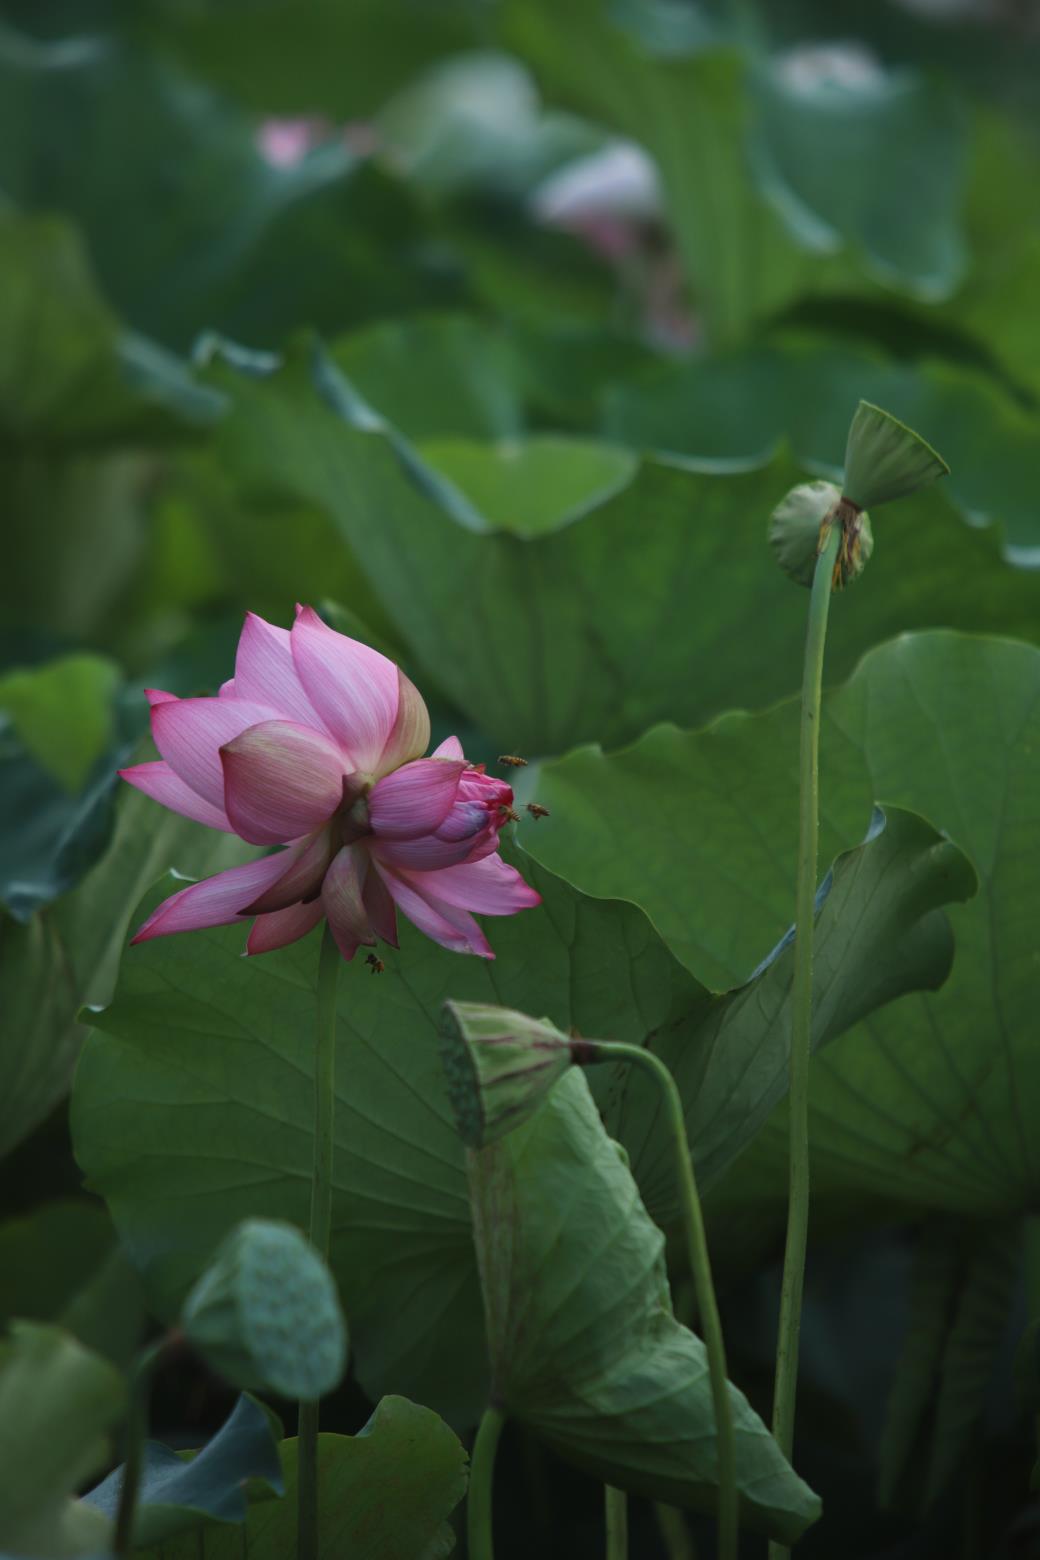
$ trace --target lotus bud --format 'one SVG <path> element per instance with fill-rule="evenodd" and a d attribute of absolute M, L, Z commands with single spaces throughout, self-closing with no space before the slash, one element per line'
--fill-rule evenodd
<path fill-rule="evenodd" d="M 943 459 L 918 435 L 890 414 L 870 403 L 861 400 L 851 423 L 846 448 L 843 495 L 861 511 L 909 494 L 947 474 L 950 470 Z"/>
<path fill-rule="evenodd" d="M 545 1097 L 578 1057 L 581 1042 L 572 1041 L 547 1019 L 537 1020 L 513 1010 L 477 1003 L 446 1001 L 441 1029 L 442 1052 L 449 1093 L 459 1133 L 466 1146 L 479 1149 L 522 1124 L 536 1112 Z"/>
<path fill-rule="evenodd" d="M 825 481 L 815 481 L 794 487 L 773 511 L 769 527 L 769 540 L 780 568 L 797 583 L 811 588 L 818 554 L 827 524 L 841 523 L 843 527 L 843 544 L 836 569 L 835 586 L 843 586 L 861 573 L 873 551 L 873 536 L 868 515 L 849 504 L 836 485 Z"/>
<path fill-rule="evenodd" d="M 266 1388 L 289 1398 L 315 1401 L 338 1385 L 346 1366 L 347 1336 L 334 1279 L 314 1248 L 296 1227 L 279 1221 L 252 1219 L 239 1224 L 218 1247 L 211 1262 L 186 1299 L 180 1324 L 186 1339 L 216 1372 L 239 1389 Z"/>

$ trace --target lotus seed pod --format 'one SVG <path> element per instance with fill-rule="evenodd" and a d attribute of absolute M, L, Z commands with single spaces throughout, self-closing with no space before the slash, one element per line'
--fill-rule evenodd
<path fill-rule="evenodd" d="M 860 401 L 850 427 L 846 449 L 843 494 L 862 510 L 905 496 L 947 474 L 949 469 L 946 463 L 921 437 L 890 414 L 868 402 Z"/>
<path fill-rule="evenodd" d="M 834 484 L 824 481 L 815 481 L 793 487 L 772 513 L 769 528 L 769 540 L 780 568 L 791 578 L 803 586 L 811 588 L 821 541 L 821 529 L 828 516 L 843 527 L 843 541 L 836 570 L 835 585 L 844 585 L 861 573 L 873 550 L 873 537 L 869 516 L 843 500 L 841 492 Z"/>
<path fill-rule="evenodd" d="M 470 1148 L 480 1148 L 509 1132 L 533 1116 L 550 1090 L 574 1062 L 574 1043 L 546 1019 L 536 1020 L 516 1011 L 478 1003 L 446 1002 L 441 1030 L 442 1052 L 449 1093 L 460 1137 Z"/>
<path fill-rule="evenodd" d="M 833 484 L 825 481 L 814 481 L 798 485 L 789 491 L 773 511 L 769 525 L 769 540 L 779 567 L 791 578 L 803 586 L 811 586 L 818 553 L 821 527 L 826 516 L 834 509 L 841 496 L 840 490 Z"/>
<path fill-rule="evenodd" d="M 347 1355 L 347 1333 L 333 1277 L 313 1247 L 297 1228 L 284 1222 L 252 1219 L 239 1224 L 218 1247 L 211 1263 L 187 1297 L 180 1322 L 187 1340 L 216 1372 L 240 1389 L 266 1388 L 286 1397 L 314 1401 L 333 1389 L 343 1376 Z"/>

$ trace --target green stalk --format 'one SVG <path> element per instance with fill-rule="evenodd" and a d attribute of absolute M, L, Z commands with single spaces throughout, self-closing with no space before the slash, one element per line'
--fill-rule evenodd
<path fill-rule="evenodd" d="M 660 1537 L 668 1560 L 697 1560 L 695 1545 L 682 1511 L 667 1504 L 655 1502 L 654 1510 Z"/>
<path fill-rule="evenodd" d="M 800 742 L 800 815 L 789 1075 L 789 1198 L 774 1389 L 773 1434 L 789 1462 L 792 1458 L 801 1316 L 809 1214 L 809 1074 L 811 1047 L 813 956 L 819 820 L 818 755 L 823 663 L 833 572 L 842 534 L 841 523 L 833 521 L 816 562 L 809 609 L 802 691 Z M 770 1560 L 783 1560 L 790 1552 L 786 1545 L 770 1542 Z"/>
<path fill-rule="evenodd" d="M 133 1545 L 133 1529 L 143 1458 L 144 1444 L 147 1436 L 151 1387 L 156 1365 L 173 1340 L 169 1334 L 140 1353 L 131 1376 L 126 1434 L 126 1455 L 117 1511 L 113 1549 L 115 1556 L 124 1557 L 130 1555 Z"/>
<path fill-rule="evenodd" d="M 652 1051 L 622 1042 L 588 1041 L 588 1061 L 624 1059 L 652 1073 L 662 1092 L 672 1140 L 680 1204 L 699 1317 L 707 1355 L 715 1421 L 718 1465 L 718 1560 L 737 1560 L 739 1520 L 734 1431 L 728 1387 L 724 1344 L 712 1277 L 702 1214 L 687 1137 L 681 1097 L 669 1068 Z"/>
<path fill-rule="evenodd" d="M 467 1506 L 467 1536 L 468 1560 L 493 1560 L 493 1479 L 496 1453 L 505 1415 L 496 1405 L 491 1404 L 486 1409 L 480 1422 L 472 1451 Z"/>
<path fill-rule="evenodd" d="M 628 1560 L 628 1517 L 627 1496 L 624 1491 L 610 1485 L 605 1485 L 606 1560 Z"/>
<path fill-rule="evenodd" d="M 341 955 L 326 921 L 321 945 L 317 986 L 317 1039 L 315 1055 L 314 1116 L 314 1140 L 309 1229 L 310 1242 L 327 1262 L 330 1248 L 334 1146 L 336 1034 L 336 997 Z M 319 1535 L 318 1498 L 318 1450 L 319 1406 L 317 1402 L 299 1403 L 297 1498 L 298 1560 L 317 1560 Z"/>

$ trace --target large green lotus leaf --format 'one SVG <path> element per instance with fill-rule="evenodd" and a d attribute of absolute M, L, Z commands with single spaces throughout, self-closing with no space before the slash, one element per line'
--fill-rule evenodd
<path fill-rule="evenodd" d="M 126 762 L 135 744 L 142 714 L 121 699 L 118 714 L 122 730 L 115 741 L 116 712 L 111 698 L 113 666 L 97 657 L 73 657 L 0 680 L 0 704 L 7 690 L 25 740 L 0 708 L 0 905 L 22 923 L 74 885 L 103 852 L 112 831 L 116 765 Z M 69 787 L 55 775 L 53 765 L 62 765 L 68 778 L 86 761 L 84 776 Z M 80 700 L 78 710 L 67 698 Z"/>
<path fill-rule="evenodd" d="M 444 235 L 464 268 L 474 298 L 481 306 L 515 326 L 537 330 L 606 330 L 619 313 L 621 302 L 620 282 L 594 251 L 573 233 L 535 225 L 523 205 L 508 206 L 487 199 L 484 203 L 474 202 L 449 207 L 444 220 Z"/>
<path fill-rule="evenodd" d="M 145 622 L 169 603 L 174 582 L 181 578 L 189 589 L 206 584 L 200 562 L 210 570 L 209 599 L 234 604 L 240 614 L 252 609 L 276 624 L 289 626 L 295 601 L 317 603 L 329 599 L 346 604 L 401 654 L 394 625 L 381 609 L 353 553 L 326 510 L 304 501 L 285 488 L 276 471 L 258 473 L 255 481 L 233 481 L 214 449 L 182 454 L 169 468 L 153 518 L 153 551 L 129 592 L 131 606 Z M 157 531 L 163 523 L 169 530 L 156 546 Z M 195 560 L 199 546 L 205 548 L 205 559 Z"/>
<path fill-rule="evenodd" d="M 147 545 L 146 504 L 156 471 L 154 456 L 138 450 L 115 451 L 102 457 L 84 448 L 57 457 L 45 446 L 29 442 L 0 448 L 0 490 L 4 494 L 9 553 L 0 583 L 0 603 L 17 652 L 23 639 L 42 638 L 44 649 L 66 648 L 78 641 L 103 642 L 112 634 L 121 596 L 129 588 Z"/>
<path fill-rule="evenodd" d="M 521 364 L 517 350 L 505 330 L 489 321 L 464 314 L 422 316 L 376 323 L 345 337 L 332 348 L 334 360 L 376 410 L 415 439 L 451 436 L 494 439 L 519 435 L 525 422 L 521 393 Z"/>
<path fill-rule="evenodd" d="M 918 815 L 892 808 L 877 814 L 866 843 L 838 857 L 823 883 L 814 954 L 814 1004 L 812 1044 L 815 1049 L 852 1028 L 860 1014 L 876 1015 L 903 992 L 939 989 L 948 978 L 954 950 L 949 923 L 939 906 L 973 897 L 977 880 L 966 858 Z M 703 1009 L 681 1013 L 655 1031 L 649 1041 L 669 1065 L 685 1101 L 687 1129 L 702 1184 L 709 1187 L 730 1166 L 786 1091 L 789 1048 L 792 938 L 788 935 L 745 983 L 712 999 Z M 660 1223 L 670 1225 L 679 1218 L 671 1153 L 661 1126 L 660 1091 L 636 1069 L 622 1065 L 596 1082 L 610 1130 L 626 1144 L 646 1202 Z"/>
<path fill-rule="evenodd" d="M 263 347 L 302 321 L 330 331 L 408 307 L 448 304 L 457 296 L 458 278 L 422 249 L 426 230 L 402 181 L 361 164 L 338 136 L 292 167 L 275 166 L 261 154 L 256 120 L 201 82 L 183 75 L 161 50 L 150 51 L 139 29 L 124 30 L 68 47 L 67 40 L 35 45 L 9 32 L 0 37 L 0 192 L 26 211 L 62 211 L 79 224 L 105 295 L 128 325 L 183 352 L 202 330 L 226 330 Z M 234 31 L 239 55 L 242 26 L 236 17 Z M 308 277 L 303 300 L 299 278 Z"/>
<path fill-rule="evenodd" d="M 321 1434 L 318 1453 L 321 1512 L 318 1560 L 340 1560 L 348 1555 L 363 1560 L 441 1560 L 454 1548 L 454 1535 L 446 1520 L 466 1492 L 467 1454 L 454 1432 L 430 1409 L 400 1397 L 388 1396 L 380 1400 L 366 1426 L 355 1436 Z M 282 1560 L 296 1551 L 298 1441 L 284 1440 L 279 1448 L 285 1491 L 283 1498 L 252 1503 L 244 1527 L 212 1526 L 168 1541 L 143 1553 L 155 1560 Z"/>
<path fill-rule="evenodd" d="M 60 658 L 46 665 L 15 669 L 0 676 L 0 712 L 9 716 L 22 743 L 38 762 L 71 793 L 78 790 L 113 736 L 113 701 L 119 676 L 116 665 L 106 658 L 83 653 Z"/>
<path fill-rule="evenodd" d="M 531 1427 L 559 1452 L 606 1482 L 679 1505 L 711 1510 L 717 1502 L 717 1459 L 711 1391 L 704 1344 L 673 1316 L 664 1259 L 664 1235 L 650 1220 L 620 1148 L 606 1134 L 584 1077 L 575 1069 L 559 1083 L 539 1112 L 519 1129 L 468 1157 L 475 1240 L 485 1303 L 493 1392 L 506 1413 Z M 792 1469 L 742 1393 L 730 1384 L 742 1522 L 790 1543 L 818 1517 L 821 1503 Z"/>
<path fill-rule="evenodd" d="M 964 179 L 964 115 L 949 87 L 902 68 L 890 71 L 869 57 L 839 74 L 798 50 L 775 57 L 755 70 L 755 150 L 757 169 L 796 233 L 801 232 L 808 247 L 831 249 L 846 244 L 862 258 L 868 275 L 931 302 L 948 297 L 962 279 L 967 260 L 960 212 Z"/>
<path fill-rule="evenodd" d="M 1040 255 L 1040 158 L 1031 124 L 1014 115 L 980 110 L 975 115 L 966 215 L 975 263 L 962 291 L 939 311 L 939 318 L 955 331 L 969 332 L 980 347 L 1035 397 L 1040 389 L 1040 335 L 1031 287 Z M 1024 50 L 1025 39 L 1016 39 L 1015 64 L 1028 60 L 1027 71 L 1035 77 L 1036 59 L 1035 49 Z M 1002 64 L 1001 108 L 1005 101 L 1010 60 Z"/>
<path fill-rule="evenodd" d="M 6 917 L 0 918 L 0 984 L 5 1018 L 0 1045 L 0 1066 L 6 1083 L 0 1101 L 0 1154 L 6 1153 L 39 1123 L 65 1093 L 85 1032 L 76 1015 L 83 1002 L 104 1002 L 110 995 L 130 914 L 145 886 L 172 865 L 186 872 L 211 872 L 243 859 L 244 848 L 235 838 L 202 829 L 127 789 L 117 812 L 116 828 L 104 854 L 72 892 L 21 925 Z"/>
<path fill-rule="evenodd" d="M 22 216 L 6 211 L 0 214 L 0 430 L 5 440 L 29 439 L 53 449 L 69 445 L 92 448 L 133 439 L 183 437 L 193 426 L 206 426 L 220 411 L 219 397 L 194 383 L 184 364 L 147 341 L 124 331 L 96 286 L 79 232 L 68 223 L 52 216 Z M 3 76 L 2 43 L 0 39 L 0 80 Z"/>
<path fill-rule="evenodd" d="M 559 752 L 582 740 L 624 741 L 665 716 L 690 724 L 735 705 L 761 706 L 797 687 L 804 635 L 804 602 L 769 558 L 764 529 L 771 509 L 800 473 L 785 455 L 742 471 L 690 470 L 647 459 L 627 482 L 575 519 L 574 488 L 560 526 L 546 535 L 541 517 L 511 506 L 491 517 L 476 502 L 487 487 L 474 482 L 474 496 L 448 480 L 367 406 L 324 355 L 300 351 L 275 376 L 261 378 L 218 372 L 237 405 L 220 432 L 218 448 L 227 470 L 254 482 L 260 473 L 331 513 L 420 670 L 505 751 Z M 849 591 L 831 631 L 830 666 L 834 675 L 851 669 L 863 650 L 892 632 L 947 621 L 975 629 L 1035 634 L 1040 617 L 1040 576 L 1017 573 L 1002 562 L 994 533 L 968 529 L 940 492 L 930 490 L 904 505 L 894 521 L 879 528 L 869 587 Z"/>
<path fill-rule="evenodd" d="M 147 717 L 144 699 L 122 687 L 118 667 L 106 657 L 82 653 L 12 670 L 0 679 L 0 906 L 22 924 L 77 884 L 105 851 L 113 832 L 117 786 L 116 769 L 131 758 Z"/>
<path fill-rule="evenodd" d="M 1022 1278 L 1023 1219 L 968 1221 L 939 1214 L 923 1226 L 914 1251 L 910 1286 L 908 1323 L 885 1425 L 881 1456 L 881 1500 L 886 1506 L 923 1513 L 941 1497 L 970 1460 L 993 1390 L 993 1374 L 1000 1354 L 1007 1344 L 1010 1317 L 1016 1312 L 1015 1291 Z"/>
<path fill-rule="evenodd" d="M 600 443 L 538 434 L 528 439 L 490 445 L 459 439 L 428 441 L 419 448 L 431 465 L 457 485 L 494 527 L 534 539 L 555 532 L 597 508 L 630 485 L 638 467 L 635 459 L 626 452 Z"/>
<path fill-rule="evenodd" d="M 443 1002 L 448 996 L 544 1011 L 562 1028 L 639 1043 L 659 1033 L 696 1087 L 695 1146 L 720 1171 L 784 1092 L 791 949 L 781 949 L 746 990 L 717 998 L 685 972 L 635 906 L 589 900 L 521 856 L 521 866 L 544 896 L 543 908 L 492 924 L 495 963 L 459 958 L 404 926 L 401 954 L 386 953 L 386 973 L 374 978 L 360 962 L 344 973 L 340 998 L 333 1265 L 343 1293 L 360 1378 L 370 1392 L 407 1389 L 456 1417 L 474 1413 L 486 1393 L 483 1361 L 471 1342 L 481 1327 L 462 1154 L 443 1079 L 437 1031 Z M 100 1013 L 77 1072 L 72 1114 L 77 1157 L 148 1277 L 154 1302 L 170 1318 L 218 1240 L 240 1218 L 259 1215 L 305 1222 L 311 1159 L 313 1038 L 317 949 L 314 937 L 261 959 L 243 961 L 240 927 L 151 941 L 127 952 L 113 1004 Z M 948 931 L 936 908 L 948 896 L 970 890 L 954 854 L 926 825 L 905 815 L 835 866 L 833 889 L 820 915 L 818 1044 L 877 1001 L 944 976 L 950 956 Z M 621 1089 L 614 1103 L 637 1165 L 646 1160 L 649 1191 L 665 1215 L 672 1209 L 672 1180 L 650 1140 L 656 1103 L 645 1094 Z M 844 916 L 851 914 L 863 931 L 848 963 Z"/>
<path fill-rule="evenodd" d="M 123 1412 L 125 1395 L 123 1378 L 113 1365 L 87 1350 L 61 1328 L 23 1321 L 13 1325 L 9 1339 L 0 1345 L 0 1479 L 4 1496 L 0 1506 L 0 1546 L 7 1554 L 53 1560 L 108 1550 L 111 1526 L 108 1520 L 72 1498 L 78 1486 L 105 1465 L 110 1453 L 109 1433 Z"/>
<path fill-rule="evenodd" d="M 61 1323 L 80 1342 L 122 1366 L 128 1365 L 140 1339 L 144 1318 L 140 1280 L 119 1247 L 113 1226 L 105 1210 L 93 1202 L 65 1200 L 46 1203 L 29 1213 L 0 1225 L 0 1328 L 16 1317 Z"/>
<path fill-rule="evenodd" d="M 333 342 L 329 351 L 336 364 L 376 411 L 414 440 L 455 437 L 492 440 L 519 437 L 530 422 L 585 431 L 599 425 L 602 387 L 652 370 L 662 364 L 661 354 L 618 326 L 593 328 L 555 317 L 548 323 L 517 320 L 502 278 L 502 311 L 510 317 L 508 325 L 468 313 L 422 313 L 363 327 Z"/>
<path fill-rule="evenodd" d="M 849 423 L 860 398 L 884 407 L 949 454 L 954 467 L 943 485 L 968 520 L 996 519 L 1015 554 L 1040 545 L 1035 494 L 1040 484 L 1040 422 L 981 371 L 931 359 L 908 367 L 865 348 L 820 344 L 819 338 L 786 334 L 767 345 L 725 357 L 659 365 L 637 378 L 607 387 L 603 394 L 603 429 L 608 436 L 629 445 L 679 458 L 740 460 L 758 457 L 786 440 L 800 460 L 838 475 L 842 466 Z M 887 545 L 888 512 L 879 545 Z"/>
<path fill-rule="evenodd" d="M 564 327 L 514 330 L 512 334 L 523 369 L 523 382 L 533 421 L 588 432 L 600 425 L 603 387 L 618 380 L 633 378 L 657 365 L 660 356 L 646 342 L 623 332 L 620 328 L 584 330 Z"/>
<path fill-rule="evenodd" d="M 324 115 L 335 121 L 357 121 L 373 115 L 393 92 L 439 55 L 454 53 L 478 41 L 478 7 L 470 0 L 446 0 L 432 7 L 421 0 L 356 0 L 346 9 L 335 0 L 314 0 L 305 14 L 299 13 L 291 0 L 246 0 L 229 10 L 174 7 L 161 0 L 151 0 L 147 7 L 156 37 L 196 73 L 260 113 L 282 115 Z M 250 38 L 248 50 L 241 47 L 244 33 Z"/>
<path fill-rule="evenodd" d="M 835 815 L 854 746 L 874 795 L 924 813 L 969 854 L 981 882 L 978 899 L 950 912 L 958 950 L 952 976 L 939 994 L 909 997 L 850 1032 L 814 1064 L 812 1134 L 816 1194 L 983 1212 L 1012 1212 L 1033 1205 L 1038 1173 L 1031 1122 L 1040 1093 L 1034 1019 L 1040 1001 L 1031 898 L 1040 868 L 1040 834 L 1034 801 L 1040 787 L 1040 651 L 1010 642 L 934 632 L 902 637 L 868 655 L 849 682 L 826 697 L 821 732 L 823 817 L 847 831 L 852 820 Z M 793 761 L 798 713 L 793 703 L 761 716 L 726 719 L 702 733 L 654 732 L 632 749 L 608 759 L 588 749 L 542 771 L 539 790 L 554 816 L 528 832 L 527 847 L 586 891 L 640 902 L 692 969 L 743 973 L 790 916 L 797 831 Z M 771 761 L 757 770 L 744 764 L 731 804 L 757 823 L 739 886 L 713 839 L 724 804 L 700 814 L 705 774 L 728 775 L 757 721 L 771 745 Z M 783 1150 L 782 1123 L 766 1130 L 752 1151 L 756 1195 L 772 1185 Z M 594 826 L 573 810 L 572 798 L 593 784 L 598 802 Z M 661 797 L 685 785 L 688 806 L 661 814 Z"/>
<path fill-rule="evenodd" d="M 63 210 L 81 225 L 105 293 L 125 320 L 162 338 L 188 340 L 197 329 L 222 323 L 212 315 L 199 320 L 195 307 L 233 270 L 243 248 L 283 205 L 301 194 L 299 178 L 279 178 L 276 170 L 266 168 L 253 141 L 251 126 L 196 84 L 189 84 L 142 50 L 115 36 L 70 51 L 60 43 L 30 46 L 10 32 L 0 39 L 0 80 L 4 105 L 0 187 L 13 202 L 27 209 Z M 70 144 L 77 145 L 76 168 L 57 148 Z M 129 242 L 126 212 L 137 214 Z M 157 166 L 168 170 L 164 180 L 154 178 Z"/>
<path fill-rule="evenodd" d="M 13 1316 L 52 1321 L 58 1318 L 82 1282 L 106 1262 L 115 1241 L 114 1229 L 104 1209 L 93 1203 L 64 1200 L 48 1203 L 23 1216 L 0 1224 L 0 1326 L 5 1326 Z"/>
<path fill-rule="evenodd" d="M 522 826 L 525 847 L 538 859 L 586 893 L 624 898 L 641 904 L 668 945 L 702 982 L 716 989 L 740 985 L 792 922 L 796 865 L 799 768 L 797 710 L 792 701 L 755 715 L 734 712 L 702 731 L 683 732 L 673 726 L 658 726 L 630 747 L 610 755 L 590 745 L 542 767 L 532 781 L 551 816 Z M 870 822 L 873 792 L 860 752 L 824 715 L 827 778 L 821 795 L 820 860 L 826 862 L 864 836 Z M 805 596 L 785 582 L 804 619 Z M 852 590 L 839 601 L 834 620 L 852 597 Z"/>
<path fill-rule="evenodd" d="M 1040 976 L 1035 947 L 1035 890 L 1040 872 L 1040 826 L 1035 805 L 1040 789 L 1040 653 L 1026 646 L 937 634 L 912 638 L 870 655 L 851 684 L 832 699 L 833 717 L 864 752 L 877 794 L 924 809 L 965 850 L 976 866 L 981 886 L 977 903 L 951 911 L 958 950 L 952 977 L 941 993 L 911 998 L 887 1015 L 876 1014 L 835 1053 L 818 1061 L 813 1085 L 811 1126 L 816 1182 L 825 1200 L 869 1196 L 929 1207 L 990 1213 L 1021 1211 L 1035 1206 L 1040 1177 L 1034 1122 L 1040 1097 L 1040 1059 L 1035 1042 Z"/>
<path fill-rule="evenodd" d="M 0 594 L 5 620 L 22 655 L 27 639 L 64 646 L 110 634 L 119 594 L 131 577 L 148 533 L 141 510 L 155 478 L 156 459 L 142 448 L 197 439 L 221 409 L 221 397 L 195 382 L 183 364 L 145 339 L 125 331 L 96 288 L 78 231 L 57 218 L 0 213 L 0 490 L 3 494 L 7 553 Z M 0 86 L 0 120 L 10 105 Z M 0 135 L 0 162 L 11 147 Z"/>

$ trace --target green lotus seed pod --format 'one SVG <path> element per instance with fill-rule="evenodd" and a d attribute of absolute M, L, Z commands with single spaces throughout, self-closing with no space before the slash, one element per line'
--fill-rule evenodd
<path fill-rule="evenodd" d="M 873 550 L 873 537 L 869 516 L 842 500 L 841 492 L 834 484 L 824 481 L 815 481 L 794 487 L 773 511 L 769 526 L 769 540 L 780 568 L 792 579 L 804 586 L 811 588 L 820 547 L 821 529 L 828 516 L 843 527 L 843 543 L 836 568 L 836 584 L 844 585 L 861 573 Z"/>
<path fill-rule="evenodd" d="M 820 531 L 824 520 L 840 500 L 840 490 L 833 484 L 823 480 L 801 484 L 790 490 L 773 511 L 769 525 L 769 540 L 778 564 L 787 575 L 801 585 L 811 587 L 819 548 Z"/>
<path fill-rule="evenodd" d="M 522 1013 L 490 1005 L 446 1001 L 441 1029 L 442 1053 L 450 1098 L 460 1136 L 466 1145 L 476 1149 L 498 1139 L 531 1117 L 553 1086 L 574 1062 L 574 1043 L 546 1019 L 535 1020 Z"/>
<path fill-rule="evenodd" d="M 315 1401 L 340 1383 L 347 1362 L 347 1334 L 334 1279 L 314 1248 L 295 1226 L 278 1221 L 251 1219 L 239 1224 L 223 1241 L 185 1301 L 180 1324 L 187 1339 L 213 1369 L 237 1388 L 266 1388 L 286 1397 Z"/>
<path fill-rule="evenodd" d="M 918 435 L 890 414 L 868 402 L 860 401 L 850 426 L 846 450 L 843 492 L 861 511 L 909 494 L 947 474 L 950 470 L 943 459 Z"/>

